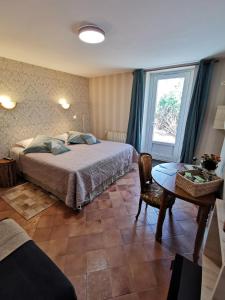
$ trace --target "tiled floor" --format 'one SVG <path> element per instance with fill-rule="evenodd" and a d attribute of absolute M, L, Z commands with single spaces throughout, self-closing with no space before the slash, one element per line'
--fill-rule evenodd
<path fill-rule="evenodd" d="M 146 211 L 144 204 L 137 224 L 135 218 L 139 197 L 139 181 L 137 172 L 131 172 L 119 180 L 93 202 L 85 207 L 78 215 L 60 202 L 49 208 L 39 215 L 27 221 L 13 210 L 8 204 L 0 199 L 0 219 L 10 217 L 16 220 L 32 237 L 36 242 L 53 260 L 68 277 L 74 285 L 79 299 L 97 300 L 106 299 L 129 300 L 155 300 L 166 299 L 170 276 L 170 264 L 175 252 L 188 256 L 192 253 L 195 233 L 197 227 L 195 222 L 196 212 L 195 207 L 181 200 L 177 199 L 173 209 L 173 215 L 171 219 L 167 214 L 164 227 L 162 245 L 155 241 L 154 236 L 156 226 L 158 210 L 149 207 Z"/>

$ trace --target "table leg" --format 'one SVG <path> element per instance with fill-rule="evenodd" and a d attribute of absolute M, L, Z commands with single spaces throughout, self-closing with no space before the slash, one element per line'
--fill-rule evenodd
<path fill-rule="evenodd" d="M 199 222 L 201 210 L 201 207 L 199 206 L 197 215 L 196 220 L 198 224 Z"/>
<path fill-rule="evenodd" d="M 199 207 L 198 220 L 198 228 L 196 236 L 194 250 L 193 256 L 193 260 L 196 264 L 197 262 L 199 257 L 199 253 L 201 248 L 204 235 L 206 225 L 208 217 L 210 210 L 211 207 L 209 206 Z"/>
<path fill-rule="evenodd" d="M 166 191 L 167 190 L 163 190 L 163 194 L 162 196 L 160 209 L 158 218 L 156 234 L 156 240 L 160 242 L 161 242 L 162 234 L 162 230 L 165 217 L 166 213 L 167 205 L 167 201 L 168 195 Z"/>

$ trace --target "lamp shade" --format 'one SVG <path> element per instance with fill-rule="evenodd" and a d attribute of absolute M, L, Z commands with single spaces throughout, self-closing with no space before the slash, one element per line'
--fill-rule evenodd
<path fill-rule="evenodd" d="M 60 98 L 58 102 L 62 107 L 64 109 L 69 109 L 70 108 L 70 104 L 68 103 L 66 99 L 62 98 L 61 99 Z"/>
<path fill-rule="evenodd" d="M 79 32 L 79 36 L 80 40 L 86 43 L 93 44 L 97 44 L 103 42 L 105 39 L 105 33 L 102 29 L 95 25 L 86 25 L 81 27 L 80 26 Z"/>
<path fill-rule="evenodd" d="M 11 98 L 7 96 L 0 96 L 0 103 L 3 108 L 11 110 L 9 109 L 13 109 L 16 105 L 16 102 L 11 100 Z"/>
<path fill-rule="evenodd" d="M 217 108 L 216 115 L 214 121 L 214 123 L 213 128 L 218 129 L 225 129 L 225 106 L 221 105 L 220 104 Z"/>

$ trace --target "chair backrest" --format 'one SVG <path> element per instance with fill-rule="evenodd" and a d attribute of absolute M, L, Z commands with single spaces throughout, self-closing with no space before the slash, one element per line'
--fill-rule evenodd
<path fill-rule="evenodd" d="M 153 183 L 152 182 L 152 177 L 151 173 L 152 167 L 152 158 L 151 154 L 147 153 L 140 153 L 139 158 L 138 164 L 139 166 L 140 181 L 141 187 L 141 191 L 144 191 L 147 184 Z"/>

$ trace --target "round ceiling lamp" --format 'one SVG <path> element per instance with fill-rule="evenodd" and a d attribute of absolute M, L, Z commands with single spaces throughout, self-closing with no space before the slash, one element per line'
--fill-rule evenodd
<path fill-rule="evenodd" d="M 86 43 L 95 44 L 103 42 L 105 39 L 105 33 L 102 29 L 95 25 L 87 25 L 80 27 L 78 32 L 79 38 L 82 41 Z"/>

